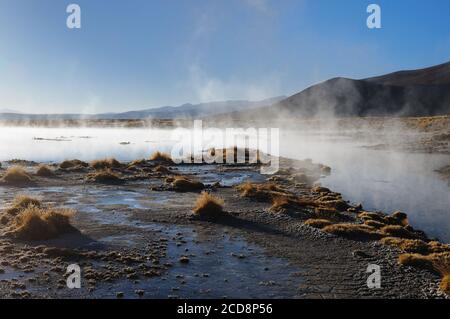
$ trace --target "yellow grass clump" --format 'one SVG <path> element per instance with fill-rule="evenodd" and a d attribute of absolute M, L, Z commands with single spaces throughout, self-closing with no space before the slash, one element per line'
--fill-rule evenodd
<path fill-rule="evenodd" d="M 115 168 L 119 168 L 121 167 L 121 163 L 114 158 L 106 158 L 108 159 L 95 160 L 90 163 L 90 166 L 95 169 L 98 170 L 111 169 Z"/>
<path fill-rule="evenodd" d="M 129 167 L 134 166 L 141 166 L 146 164 L 146 160 L 144 159 L 136 159 L 138 160 L 134 160 L 128 164 Z"/>
<path fill-rule="evenodd" d="M 60 163 L 59 167 L 62 169 L 76 169 L 85 168 L 89 166 L 89 164 L 80 160 L 76 159 L 72 159 L 74 160 L 66 160 L 61 163 Z"/>
<path fill-rule="evenodd" d="M 448 258 L 447 260 L 443 260 L 435 261 L 434 264 L 435 269 L 439 271 L 439 272 L 442 277 L 440 285 L 440 290 L 444 292 L 445 294 L 450 295 L 450 261 Z"/>
<path fill-rule="evenodd" d="M 398 225 L 386 225 L 380 229 L 380 231 L 383 235 L 391 237 L 408 238 L 410 239 L 417 238 L 417 236 L 402 226 Z"/>
<path fill-rule="evenodd" d="M 407 253 L 399 255 L 398 260 L 399 264 L 406 266 L 416 267 L 419 268 L 428 269 L 434 271 L 433 260 L 431 256 L 429 255 L 427 256 L 415 253 Z"/>
<path fill-rule="evenodd" d="M 36 172 L 37 177 L 38 176 L 45 177 L 50 177 L 54 176 L 54 172 L 48 165 L 40 164 Z"/>
<path fill-rule="evenodd" d="M 364 223 L 365 225 L 379 229 L 385 227 L 383 226 L 387 226 L 383 223 L 375 220 L 366 220 Z"/>
<path fill-rule="evenodd" d="M 175 178 L 174 176 L 172 183 L 171 183 L 173 188 L 177 191 L 185 192 L 194 191 L 198 191 L 204 189 L 204 184 L 198 181 L 195 181 L 188 178 L 184 176 L 176 176 Z"/>
<path fill-rule="evenodd" d="M 278 195 L 272 195 L 274 196 L 272 200 L 272 205 L 269 210 L 269 211 L 274 212 L 280 212 L 291 209 L 299 209 L 303 207 L 310 206 L 315 206 L 315 203 L 313 201 L 296 197 L 292 195 L 276 194 Z"/>
<path fill-rule="evenodd" d="M 91 173 L 87 174 L 87 180 L 93 182 L 108 184 L 114 184 L 123 182 L 123 179 L 117 174 L 108 169 L 104 169 L 106 170 L 101 170 Z"/>
<path fill-rule="evenodd" d="M 64 233 L 72 231 L 73 227 L 70 223 L 70 218 L 73 214 L 72 210 L 65 209 L 45 208 L 46 209 L 33 206 L 30 206 L 21 211 L 16 217 L 13 222 L 9 234 L 21 239 L 28 240 L 44 240 L 54 238 Z"/>
<path fill-rule="evenodd" d="M 211 219 L 215 219 L 220 217 L 224 215 L 223 207 L 224 203 L 223 199 L 212 195 L 206 192 L 202 192 L 200 196 L 197 198 L 194 210 L 193 211 L 195 215 L 202 218 Z"/>
<path fill-rule="evenodd" d="M 14 185 L 19 186 L 32 184 L 33 181 L 30 175 L 26 172 L 24 168 L 20 166 L 12 166 L 7 169 L 5 173 L 1 179 L 4 183 L 6 183 L 10 185 Z"/>
<path fill-rule="evenodd" d="M 332 223 L 330 220 L 322 219 L 309 219 L 304 222 L 305 225 L 308 225 L 315 228 L 321 229 L 327 226 L 332 225 Z"/>
<path fill-rule="evenodd" d="M 335 224 L 327 226 L 322 230 L 335 235 L 352 239 L 363 240 L 367 240 L 378 239 L 383 236 L 374 228 L 366 225 L 357 224 L 341 223 L 339 224 Z"/>
<path fill-rule="evenodd" d="M 151 155 L 150 160 L 153 161 L 169 164 L 174 164 L 174 163 L 170 155 L 169 154 L 158 151 Z"/>
<path fill-rule="evenodd" d="M 312 192 L 319 193 L 329 193 L 331 192 L 330 189 L 326 188 L 327 187 L 318 186 L 314 186 L 311 190 Z"/>
<path fill-rule="evenodd" d="M 32 206 L 37 207 L 41 207 L 42 205 L 41 201 L 39 199 L 22 194 L 20 194 L 15 197 L 12 203 L 12 205 L 7 211 L 8 213 L 13 214 L 16 212 L 29 207 Z"/>
<path fill-rule="evenodd" d="M 429 249 L 427 243 L 421 240 L 415 239 L 406 239 L 394 237 L 385 237 L 380 240 L 381 243 L 385 245 L 393 246 L 397 247 L 402 250 L 409 253 L 428 253 Z"/>
<path fill-rule="evenodd" d="M 450 244 L 444 244 L 437 241 L 431 241 L 428 243 L 428 247 L 431 253 L 439 253 L 450 252 Z"/>
<path fill-rule="evenodd" d="M 154 171 L 162 174 L 172 174 L 172 173 L 167 167 L 160 165 L 159 165 L 154 168 Z"/>
<path fill-rule="evenodd" d="M 279 186 L 273 183 L 266 183 L 258 184 L 247 182 L 246 183 L 236 186 L 236 188 L 240 193 L 241 196 L 244 197 L 254 198 L 259 200 L 268 201 L 272 200 L 277 197 L 281 197 L 290 195 L 286 191 Z"/>
<path fill-rule="evenodd" d="M 433 253 L 429 255 L 413 254 L 408 253 L 400 255 L 398 260 L 401 265 L 409 266 L 414 267 L 426 269 L 440 274 L 441 278 L 440 289 L 449 296 L 450 294 L 450 252 L 445 252 L 443 253 Z"/>

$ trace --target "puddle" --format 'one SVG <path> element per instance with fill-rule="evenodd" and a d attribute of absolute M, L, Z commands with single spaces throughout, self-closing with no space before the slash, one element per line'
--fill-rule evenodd
<path fill-rule="evenodd" d="M 299 294 L 298 287 L 301 282 L 301 278 L 295 274 L 300 270 L 292 266 L 282 259 L 266 256 L 261 248 L 251 245 L 239 236 L 232 236 L 222 231 L 215 233 L 199 228 L 147 224 L 143 227 L 161 231 L 161 234 L 169 237 L 168 255 L 161 263 L 169 262 L 173 264 L 167 274 L 147 280 L 134 283 L 125 280 L 106 285 L 100 284 L 90 297 L 100 297 L 115 298 L 118 291 L 123 292 L 126 298 L 138 298 L 134 290 L 145 290 L 144 298 L 225 298 L 229 297 L 238 298 L 293 298 Z M 189 262 L 185 264 L 178 262 L 181 256 L 189 257 Z"/>

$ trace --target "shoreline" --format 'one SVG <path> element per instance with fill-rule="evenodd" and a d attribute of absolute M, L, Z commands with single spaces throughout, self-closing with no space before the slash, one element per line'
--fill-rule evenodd
<path fill-rule="evenodd" d="M 397 259 L 404 252 L 400 247 L 382 244 L 371 236 L 382 232 L 374 227 L 369 237 L 363 238 L 334 235 L 304 223 L 312 219 L 326 219 L 333 224 L 346 223 L 354 225 L 367 224 L 359 216 L 365 212 L 361 206 L 345 202 L 339 194 L 313 185 L 321 175 L 327 174 L 328 168 L 311 162 L 282 159 L 282 170 L 267 180 L 260 174 L 256 165 L 175 165 L 147 160 L 124 164 L 112 169 L 124 179 L 123 183 L 111 185 L 100 184 L 86 179 L 96 169 L 86 166 L 75 169 L 61 169 L 56 165 L 51 168 L 57 173 L 53 178 L 32 177 L 36 182 L 31 189 L 45 201 L 78 209 L 73 222 L 79 233 L 65 235 L 54 240 L 39 242 L 39 248 L 28 249 L 37 244 L 32 242 L 18 242 L 9 238 L 1 238 L 1 249 L 10 265 L 0 266 L 7 275 L 15 267 L 27 274 L 33 274 L 34 281 L 23 283 L 20 277 L 0 284 L 5 297 L 20 293 L 19 297 L 89 297 L 114 298 L 123 291 L 109 291 L 102 287 L 115 287 L 116 283 L 125 290 L 125 298 L 142 297 L 152 298 L 151 292 L 133 288 L 156 280 L 165 288 L 162 278 L 170 280 L 175 268 L 179 288 L 172 291 L 171 296 L 190 296 L 198 279 L 193 273 L 188 279 L 189 266 L 196 267 L 196 260 L 209 261 L 198 254 L 188 255 L 204 244 L 212 259 L 218 253 L 223 263 L 230 259 L 235 262 L 235 269 L 245 272 L 245 262 L 257 266 L 261 257 L 268 265 L 268 275 L 262 275 L 261 285 L 269 285 L 264 289 L 278 294 L 282 287 L 291 292 L 288 298 L 441 298 L 445 296 L 438 289 L 440 276 L 426 269 L 399 265 Z M 180 192 L 172 189 L 166 178 L 179 175 L 204 182 L 205 190 L 224 199 L 227 216 L 217 221 L 193 220 L 190 207 L 194 205 L 200 191 Z M 261 192 L 261 197 L 245 196 L 235 187 L 242 183 L 218 186 L 215 181 L 244 181 L 250 178 L 257 185 L 274 184 L 287 200 L 274 206 L 272 190 Z M 77 261 L 87 269 L 89 286 L 80 292 L 69 291 L 64 287 L 63 264 Z M 379 264 L 383 272 L 382 289 L 367 289 L 367 264 Z M 280 262 L 271 263 L 271 258 L 277 258 L 289 264 L 290 277 L 280 276 L 281 271 L 270 273 L 270 268 L 277 268 Z M 428 243 L 427 236 L 409 226 L 407 234 Z M 14 193 L 26 193 L 29 187 L 14 188 L 11 195 L 2 194 L 3 201 L 11 202 Z M 299 205 L 298 198 L 308 199 L 323 208 Z M 220 290 L 216 279 L 205 279 L 205 285 Z M 99 204 L 110 196 L 123 198 Z M 214 237 L 214 233 L 222 233 L 229 241 Z M 177 269 L 184 255 L 188 263 Z M 244 242 L 236 246 L 236 238 L 245 238 Z M 194 228 L 197 236 L 188 235 Z M 212 270 L 205 266 L 205 275 Z M 161 232 L 161 227 L 167 231 L 168 236 Z M 221 246 L 233 248 L 228 252 Z M 230 278 L 224 274 L 220 281 Z M 49 291 L 42 295 L 42 287 Z M 17 263 L 22 258 L 25 264 Z M 198 237 L 199 232 L 206 235 Z M 133 204 L 126 204 L 131 199 Z"/>

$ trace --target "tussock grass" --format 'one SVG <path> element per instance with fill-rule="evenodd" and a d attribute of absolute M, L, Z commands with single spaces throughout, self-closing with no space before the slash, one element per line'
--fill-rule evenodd
<path fill-rule="evenodd" d="M 264 201 L 270 201 L 277 197 L 285 197 L 291 195 L 279 186 L 273 183 L 264 183 L 258 184 L 247 182 L 246 183 L 236 186 L 236 189 L 239 191 L 241 196 L 244 197 L 253 198 Z"/>
<path fill-rule="evenodd" d="M 154 168 L 154 171 L 162 174 L 172 174 L 172 173 L 167 167 L 160 165 L 159 165 Z"/>
<path fill-rule="evenodd" d="M 309 219 L 304 222 L 305 225 L 308 225 L 315 228 L 321 229 L 327 226 L 333 225 L 331 224 L 333 223 L 329 220 L 325 219 Z"/>
<path fill-rule="evenodd" d="M 38 176 L 45 177 L 51 177 L 55 175 L 53 170 L 47 165 L 41 164 L 38 168 L 36 172 L 37 177 Z"/>
<path fill-rule="evenodd" d="M 108 158 L 106 159 L 95 160 L 90 163 L 90 165 L 91 167 L 97 170 L 103 170 L 108 169 L 119 168 L 122 166 L 121 163 L 114 158 Z"/>
<path fill-rule="evenodd" d="M 75 213 L 71 210 L 65 209 L 45 208 L 41 208 L 33 206 L 30 206 L 21 211 L 16 217 L 12 223 L 11 230 L 7 233 L 21 239 L 28 240 L 44 240 L 54 238 L 64 233 L 70 232 L 74 229 L 70 222 L 70 218 Z"/>
<path fill-rule="evenodd" d="M 151 155 L 150 160 L 153 161 L 169 164 L 174 164 L 174 163 L 170 155 L 169 154 L 158 151 Z"/>
<path fill-rule="evenodd" d="M 428 244 L 429 250 L 433 253 L 441 253 L 450 252 L 450 244 L 444 244 L 437 241 L 430 241 Z"/>
<path fill-rule="evenodd" d="M 436 270 L 438 270 L 442 277 L 440 285 L 440 290 L 444 292 L 445 294 L 450 295 L 450 260 L 448 259 L 446 260 L 439 260 L 434 262 L 434 266 Z"/>
<path fill-rule="evenodd" d="M 141 166 L 146 164 L 148 162 L 144 159 L 136 159 L 138 160 L 134 160 L 128 164 L 128 167 L 135 166 Z"/>
<path fill-rule="evenodd" d="M 273 195 L 272 201 L 272 205 L 269 209 L 269 211 L 274 212 L 279 212 L 291 209 L 298 209 L 303 208 L 309 206 L 313 206 L 317 205 L 313 202 L 315 201 L 300 198 L 290 195 L 276 194 L 278 195 Z"/>
<path fill-rule="evenodd" d="M 406 214 L 402 212 L 394 212 L 394 213 L 390 215 L 386 215 L 381 213 L 371 212 L 362 212 L 357 216 L 361 219 L 365 221 L 369 221 L 370 220 L 385 224 L 386 225 L 390 225 L 405 226 L 409 225 L 408 219 Z"/>
<path fill-rule="evenodd" d="M 201 218 L 212 219 L 216 219 L 224 215 L 223 207 L 224 203 L 223 199 L 212 195 L 206 192 L 202 192 L 200 196 L 197 198 L 194 210 L 193 211 L 196 216 Z"/>
<path fill-rule="evenodd" d="M 398 211 L 393 213 L 392 212 L 391 218 L 395 218 L 394 219 L 398 225 L 405 226 L 409 225 L 407 214 L 406 214 L 402 212 Z"/>
<path fill-rule="evenodd" d="M 89 166 L 89 164 L 80 160 L 76 159 L 72 159 L 74 160 L 66 160 L 61 163 L 60 163 L 59 167 L 62 169 L 78 169 L 85 168 Z"/>
<path fill-rule="evenodd" d="M 326 188 L 327 187 L 318 186 L 314 186 L 311 190 L 313 191 L 311 192 L 320 193 L 329 193 L 331 192 L 330 189 Z"/>
<path fill-rule="evenodd" d="M 368 212 L 363 212 L 358 215 L 358 217 L 361 219 L 365 221 L 370 220 L 378 221 L 379 222 L 385 224 L 385 222 L 384 217 L 386 216 L 380 213 Z"/>
<path fill-rule="evenodd" d="M 15 197 L 12 203 L 12 206 L 8 209 L 8 213 L 12 213 L 11 209 L 17 210 L 21 210 L 27 208 L 31 206 L 37 207 L 41 207 L 42 205 L 41 201 L 37 198 L 22 194 L 20 194 Z"/>
<path fill-rule="evenodd" d="M 379 239 L 383 236 L 374 228 L 366 225 L 357 224 L 341 223 L 327 226 L 322 230 L 335 235 L 358 240 L 368 240 Z"/>
<path fill-rule="evenodd" d="M 432 271 L 441 275 L 440 289 L 449 296 L 450 294 L 450 252 L 444 252 L 442 253 L 433 253 L 429 255 L 413 254 L 409 253 L 403 254 L 399 256 L 398 262 L 402 265 L 420 268 L 425 269 Z"/>
<path fill-rule="evenodd" d="M 12 166 L 7 169 L 5 173 L 1 179 L 3 182 L 10 185 L 21 186 L 29 185 L 33 183 L 33 181 L 30 175 L 26 172 L 24 168 L 20 166 Z"/>
<path fill-rule="evenodd" d="M 375 220 L 366 220 L 364 223 L 365 225 L 379 229 L 384 228 L 382 227 L 387 226 L 383 223 Z"/>
<path fill-rule="evenodd" d="M 406 254 L 401 254 L 398 258 L 399 265 L 400 264 L 405 266 L 418 267 L 416 268 L 427 269 L 432 271 L 436 271 L 433 265 L 433 259 L 431 255 L 425 256 L 420 254 L 414 253 L 404 253 Z"/>
<path fill-rule="evenodd" d="M 347 210 L 350 206 L 348 203 L 343 200 L 336 197 L 329 196 L 325 196 L 316 200 L 317 205 L 319 205 L 323 207 L 333 208 L 339 211 L 343 211 Z"/>
<path fill-rule="evenodd" d="M 421 240 L 415 239 L 405 239 L 394 237 L 385 237 L 380 240 L 381 243 L 385 245 L 394 246 L 408 253 L 425 253 L 425 254 L 429 252 L 429 248 L 427 243 Z"/>
<path fill-rule="evenodd" d="M 383 227 L 382 227 L 380 231 L 383 235 L 391 237 L 395 237 L 412 239 L 418 237 L 413 233 L 412 233 L 402 226 L 398 225 L 387 225 Z"/>
<path fill-rule="evenodd" d="M 87 174 L 87 180 L 93 182 L 108 184 L 113 184 L 122 183 L 123 179 L 117 174 L 108 169 L 104 169 L 106 170 L 101 170 L 91 173 Z"/>
<path fill-rule="evenodd" d="M 193 191 L 197 191 L 201 190 L 205 188 L 204 184 L 198 181 L 195 181 L 188 178 L 184 176 L 176 176 L 171 183 L 172 187 L 177 191 L 186 192 Z"/>
<path fill-rule="evenodd" d="M 51 207 L 44 207 L 40 200 L 26 195 L 17 195 L 11 205 L 3 216 L 1 222 L 8 227 L 4 235 L 26 240 L 43 240 L 56 237 L 63 233 L 74 230 L 70 223 L 70 217 L 75 213 L 71 210 L 67 209 L 58 209 Z"/>
<path fill-rule="evenodd" d="M 446 271 L 446 273 L 443 277 L 440 284 L 440 288 L 445 294 L 450 295 L 450 269 L 449 267 Z"/>

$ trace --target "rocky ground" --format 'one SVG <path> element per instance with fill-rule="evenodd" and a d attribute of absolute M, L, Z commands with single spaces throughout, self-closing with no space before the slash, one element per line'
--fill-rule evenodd
<path fill-rule="evenodd" d="M 70 208 L 77 211 L 71 222 L 76 230 L 48 240 L 28 241 L 12 236 L 6 231 L 8 224 L 0 226 L 0 298 L 220 298 L 224 297 L 253 298 L 446 298 L 439 288 L 440 276 L 433 271 L 398 264 L 398 256 L 406 251 L 402 248 L 382 244 L 378 239 L 388 236 L 372 226 L 369 233 L 349 236 L 322 230 L 306 221 L 324 219 L 331 224 L 342 223 L 361 225 L 366 221 L 360 215 L 365 212 L 362 206 L 345 202 L 339 194 L 315 185 L 322 175 L 330 173 L 330 168 L 307 161 L 281 160 L 282 168 L 277 174 L 268 176 L 260 174 L 260 164 L 226 165 L 189 164 L 175 165 L 165 158 L 152 160 L 94 165 L 81 162 L 50 165 L 51 176 L 37 176 L 38 163 L 18 161 L 4 163 L 1 173 L 0 199 L 4 210 L 11 206 L 15 195 L 24 194 L 38 198 L 47 205 Z M 224 200 L 224 213 L 213 220 L 194 215 L 192 211 L 201 191 L 206 191 Z M 5 177 L 9 166 L 18 164 L 25 167 L 30 180 L 25 183 L 12 185 Z M 81 266 L 82 289 L 69 289 L 66 284 L 66 269 L 71 263 Z M 367 268 L 371 263 L 381 267 L 381 289 L 370 289 L 367 285 Z M 431 242 L 425 235 L 409 226 L 402 227 L 402 232 L 425 243 Z M 179 176 L 200 183 L 187 185 L 176 182 Z M 377 214 L 378 218 L 392 221 L 394 217 Z"/>

